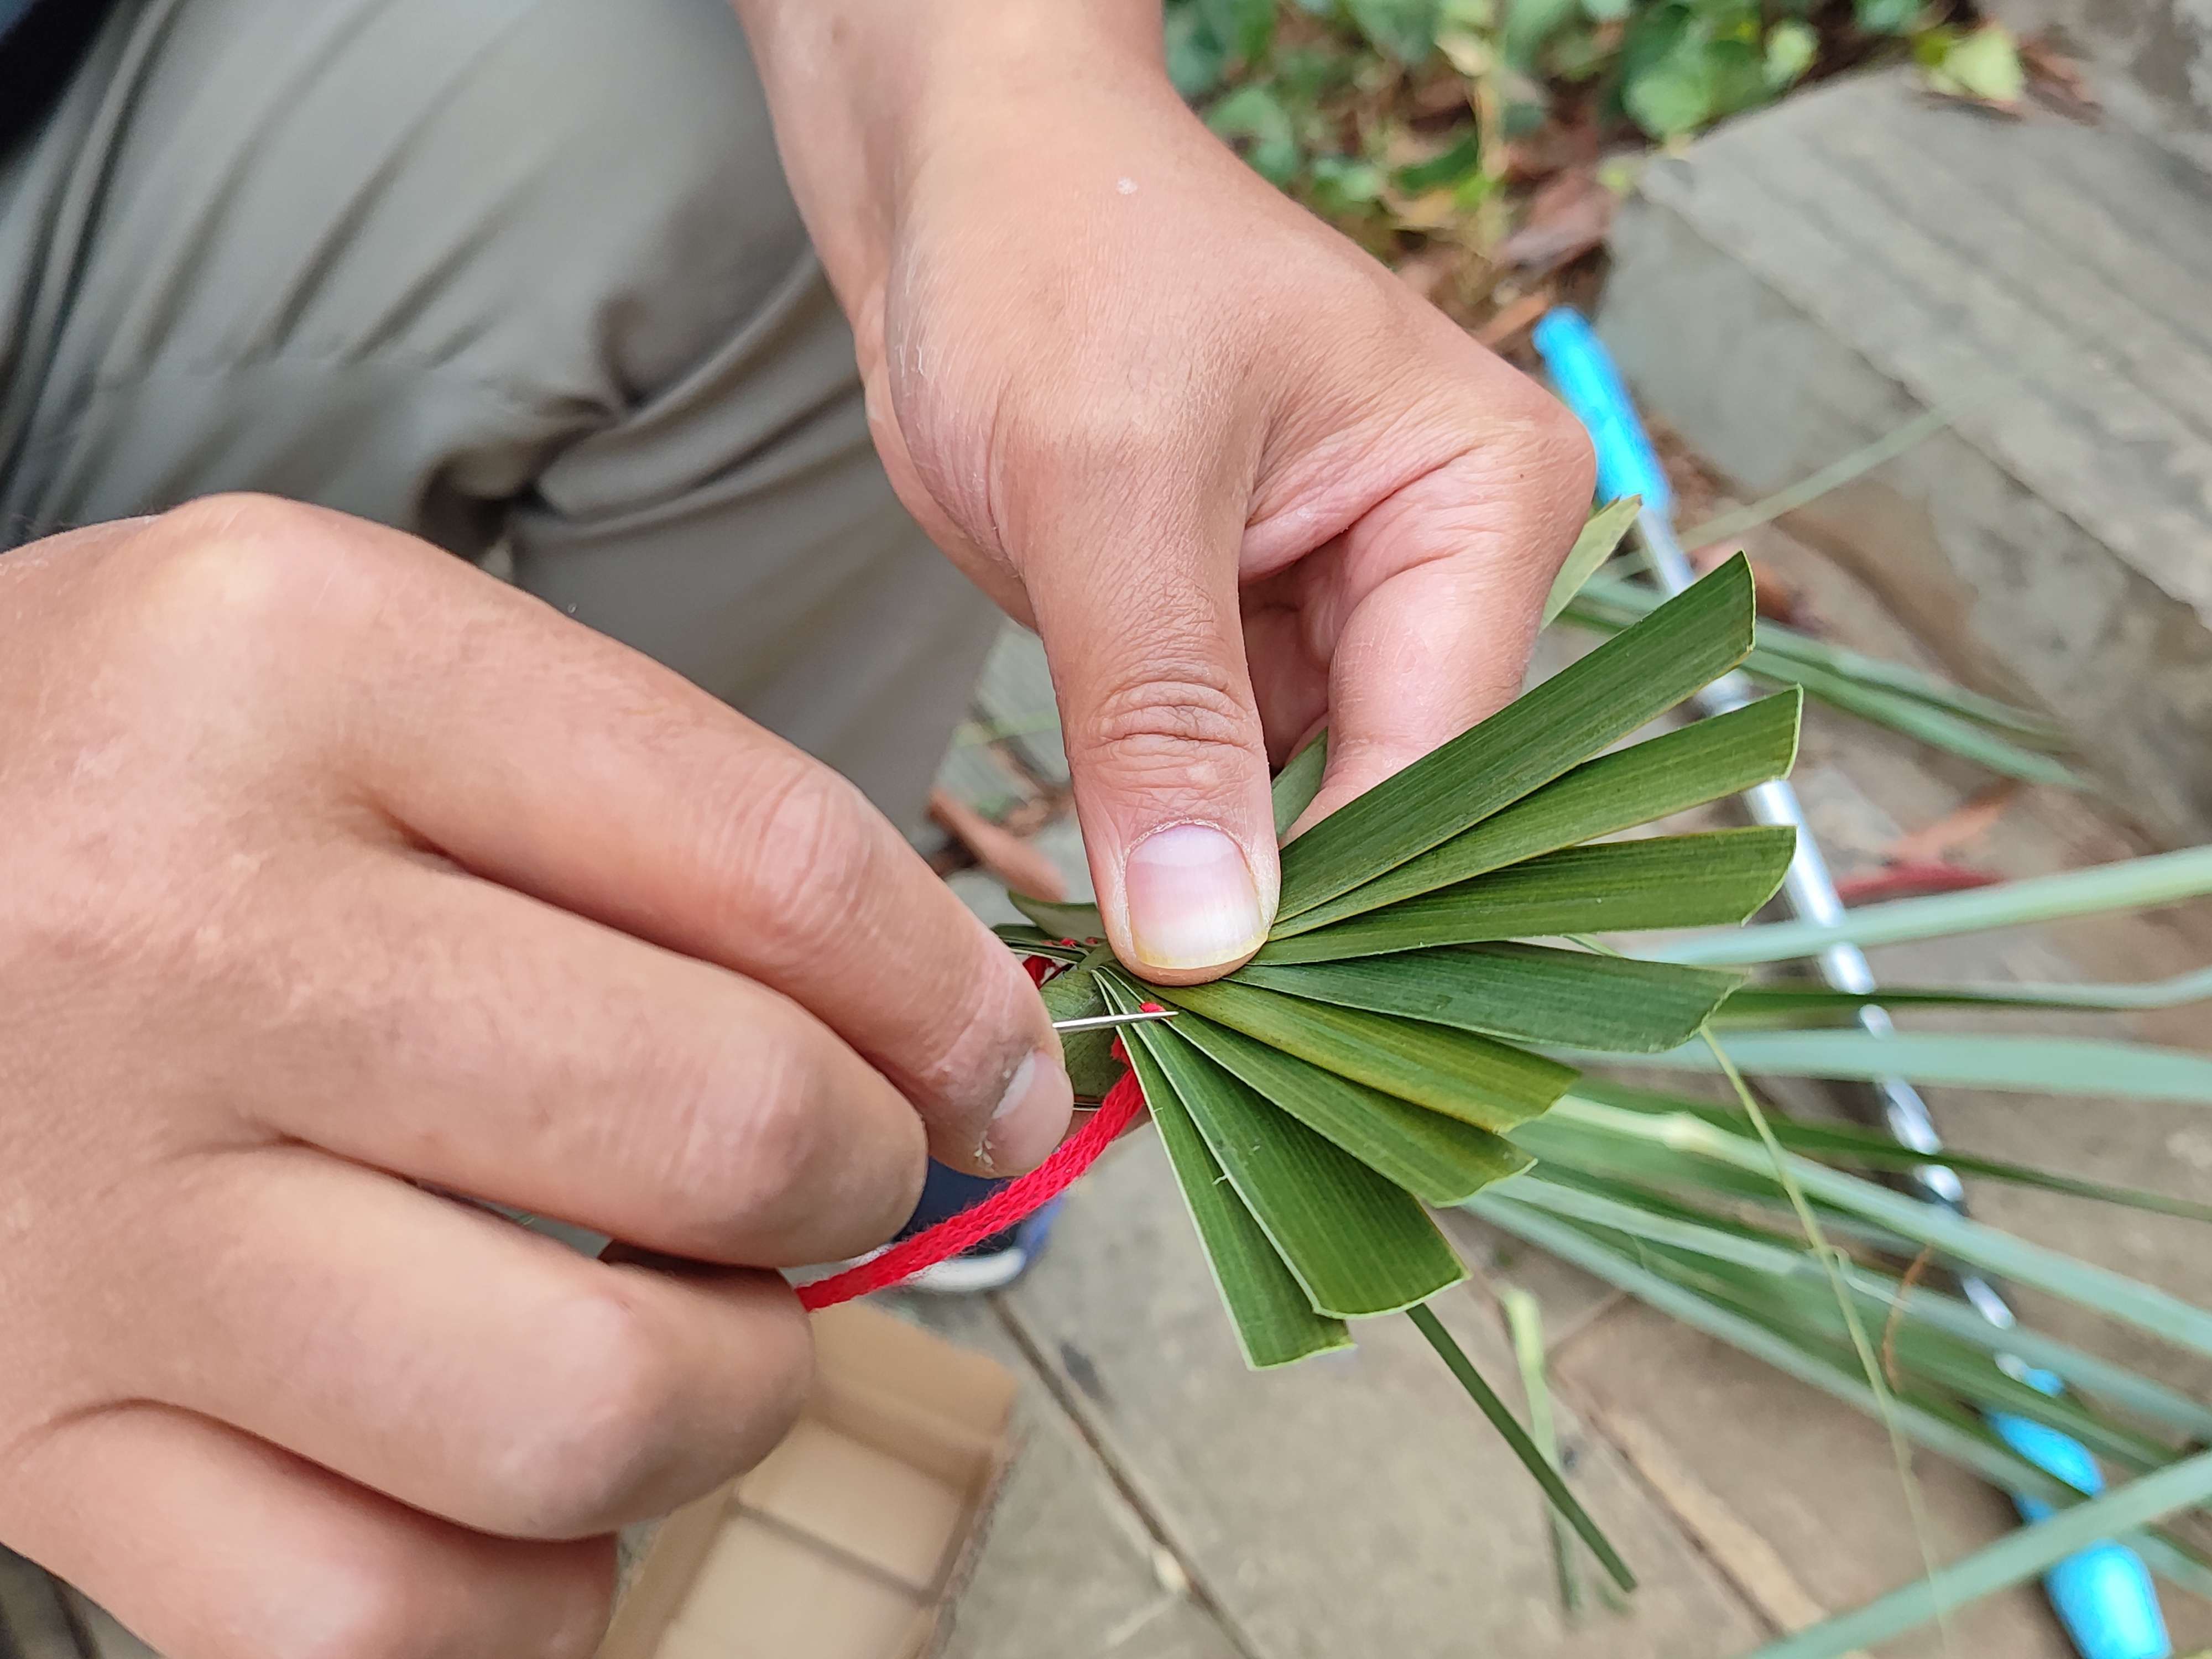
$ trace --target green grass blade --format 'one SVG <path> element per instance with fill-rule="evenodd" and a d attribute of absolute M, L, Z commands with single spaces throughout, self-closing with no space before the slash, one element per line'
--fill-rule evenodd
<path fill-rule="evenodd" d="M 1143 1043 L 1127 1045 L 1130 1057 L 1246 1360 L 1255 1370 L 1280 1366 L 1317 1353 L 1352 1346 L 1344 1322 L 1316 1315 L 1299 1282 L 1229 1182 L 1190 1115 Z"/>
<path fill-rule="evenodd" d="M 1131 1027 L 1195 1121 L 1217 1164 L 1299 1282 L 1316 1312 L 1342 1319 L 1401 1311 L 1467 1277 L 1465 1268 L 1417 1200 L 1379 1174 L 1275 1108 L 1205 1056 L 1164 1024 Z"/>
<path fill-rule="evenodd" d="M 1295 999 L 1230 981 L 1203 985 L 1152 988 L 1156 997 L 1355 1081 L 1498 1133 L 1540 1115 L 1573 1082 L 1575 1072 L 1548 1059 L 1478 1036 Z"/>
<path fill-rule="evenodd" d="M 1540 1305 L 1534 1296 L 1516 1287 L 1507 1287 L 1500 1298 L 1528 1408 L 1530 1439 L 1548 1463 L 1557 1470 L 1559 1462 L 1547 1366 L 1546 1345 Z M 1580 1577 L 1576 1568 L 1574 1540 L 1563 1516 L 1554 1508 L 1547 1510 L 1559 1590 L 1563 1610 L 1571 1616 L 1580 1610 L 1583 1601 Z"/>
<path fill-rule="evenodd" d="M 1282 1109 L 1424 1201 L 1437 1205 L 1457 1203 L 1486 1186 L 1524 1170 L 1532 1161 L 1528 1154 L 1498 1135 L 1340 1076 L 1188 1012 L 1174 1024 L 1180 1035 Z"/>
<path fill-rule="evenodd" d="M 2037 746 L 2063 749 L 2069 740 L 2063 726 L 2051 718 L 1972 691 L 1904 664 L 1861 653 L 1762 618 L 1747 669 L 1760 665 L 1813 669 L 1861 686 L 1888 690 L 1946 709 L 1978 724 L 2014 733 Z M 1633 624 L 1662 603 L 1662 597 L 1647 585 L 1599 575 L 1587 583 L 1571 610 L 1576 622 L 1608 633 Z M 1772 677 L 1786 680 L 1793 677 L 1784 672 Z"/>
<path fill-rule="evenodd" d="M 1743 928 L 1681 941 L 1647 954 L 1656 959 L 1705 964 L 1743 964 L 1813 957 L 1841 942 L 1870 947 L 2111 911 L 2147 908 L 2212 893 L 2212 846 L 2142 858 L 1962 892 L 1876 904 L 1853 910 L 1841 923 L 1829 926 L 1797 921 Z"/>
<path fill-rule="evenodd" d="M 1747 672 L 1767 684 L 1794 684 L 1830 706 L 1973 762 L 2002 775 L 2073 789 L 2087 788 L 2086 780 L 2063 762 L 2021 744 L 1956 714 L 1898 691 L 1865 685 L 1802 665 L 1778 663 L 1755 651 L 1747 664 Z"/>
<path fill-rule="evenodd" d="M 1305 999 L 1393 1014 L 1503 1038 L 1629 1053 L 1650 1053 L 1671 1048 L 1687 1039 L 1741 983 L 1723 974 L 1536 945 L 1493 943 L 1317 964 L 1291 965 L 1251 964 L 1235 975 L 1237 981 Z"/>
<path fill-rule="evenodd" d="M 1766 1645 L 1752 1659 L 1833 1659 L 1893 1637 L 1940 1614 L 2033 1577 L 2086 1547 L 2201 1504 L 2212 1495 L 2212 1452 L 2204 1452 L 2123 1485 L 2010 1534 L 1935 1573 L 1853 1611 Z"/>
<path fill-rule="evenodd" d="M 1101 939 L 1104 935 L 1103 919 L 1096 904 L 1061 902 L 1038 899 L 1008 890 L 1008 901 L 1028 920 L 1054 939 L 1071 938 L 1079 941 Z"/>
<path fill-rule="evenodd" d="M 1321 787 L 1326 767 L 1328 739 L 1325 730 L 1318 733 L 1278 774 L 1271 787 L 1275 834 L 1279 841 L 1310 805 Z"/>
<path fill-rule="evenodd" d="M 1991 1229 L 1941 1206 L 1923 1203 L 1802 1158 L 1786 1156 L 1788 1171 L 1808 1194 L 1827 1206 L 1875 1221 L 1905 1239 L 2133 1325 L 2167 1342 L 2212 1356 L 2212 1315 L 2164 1291 Z M 1569 1095 L 1552 1109 L 1559 1120 L 1646 1139 L 1744 1169 L 1760 1170 L 1768 1160 L 1765 1149 L 1687 1115 L 1662 1117 L 1626 1111 Z"/>
<path fill-rule="evenodd" d="M 1499 1193 L 1484 1193 L 1462 1207 L 1644 1302 L 1662 1312 L 1871 1416 L 1880 1416 L 1874 1394 L 1856 1373 L 1810 1354 L 1760 1322 L 1713 1303 L 1571 1226 L 1512 1202 Z M 1915 1442 L 1974 1471 L 2002 1489 L 2024 1492 L 2063 1508 L 2081 1502 L 2081 1495 L 2015 1454 L 1984 1430 L 1963 1426 L 1909 1402 L 1894 1401 L 1892 1406 L 1899 1428 Z M 2212 1593 L 2212 1568 L 2159 1535 L 2144 1532 L 2122 1539 L 2140 1551 L 2155 1572 L 2196 1595 Z"/>
<path fill-rule="evenodd" d="M 1335 811 L 1284 850 L 1279 915 L 1293 916 L 1353 888 L 1441 842 L 1558 776 L 1686 698 L 1738 661 L 1750 647 L 1753 627 L 1752 580 L 1747 562 L 1739 556 L 1654 613 L 1474 727 Z"/>
<path fill-rule="evenodd" d="M 1802 1263 L 1820 1269 L 1804 1251 L 1730 1229 L 1701 1224 L 1579 1186 L 1570 1186 L 1532 1174 L 1500 1186 L 1500 1194 L 1530 1207 L 1611 1230 L 1650 1243 L 1724 1261 L 1770 1276 L 1795 1274 Z"/>
<path fill-rule="evenodd" d="M 1554 1508 L 1591 1548 L 1608 1574 L 1623 1590 L 1632 1590 L 1637 1583 L 1633 1575 L 1602 1532 L 1566 1486 L 1565 1481 L 1431 1311 L 1424 1305 L 1407 1310 L 1414 1323 L 1537 1482 Z"/>
<path fill-rule="evenodd" d="M 1273 937 L 1293 936 L 1544 854 L 1628 829 L 1733 794 L 1787 774 L 1796 754 L 1802 698 L 1795 690 L 1591 760 L 1433 849 L 1295 918 L 1278 921 Z"/>
<path fill-rule="evenodd" d="M 2212 1104 L 2212 1057 L 2189 1051 L 2118 1042 L 2013 1035 L 1907 1033 L 1879 1036 L 1861 1030 L 1735 1031 L 1722 1040 L 1729 1060 L 1748 1071 L 1844 1080 L 1875 1080 L 1898 1076 L 1916 1083 L 2049 1094 L 2081 1094 Z M 1719 1066 L 1700 1041 L 1638 1059 L 1640 1064 L 1660 1068 L 1717 1072 Z"/>
<path fill-rule="evenodd" d="M 1982 1157 L 1948 1146 L 1935 1153 L 1916 1150 L 1875 1129 L 1839 1123 L 1773 1118 L 1769 1125 L 1778 1140 L 1793 1151 L 1836 1162 L 1881 1170 L 1906 1170 L 1937 1164 L 1960 1173 L 2161 1214 L 2212 1223 L 2212 1206 L 2155 1193 L 2067 1176 L 2013 1162 Z M 1611 1088 L 1600 1080 L 1586 1077 L 1577 1080 L 1577 1092 L 1588 1098 L 1642 1111 L 1686 1112 L 1735 1133 L 1748 1136 L 1754 1133 L 1747 1115 L 1709 1103 L 1643 1091 Z"/>
<path fill-rule="evenodd" d="M 1456 944 L 1738 921 L 1756 911 L 1779 887 L 1794 849 L 1794 833 L 1787 829 L 1747 828 L 1573 847 L 1500 869 L 1469 882 L 1401 902 L 1311 933 L 1271 939 L 1255 960 L 1270 965 L 1329 961 Z M 1674 952 L 1653 952 L 1653 959 L 1686 960 Z"/>
<path fill-rule="evenodd" d="M 2008 1009 L 2045 1008 L 2096 1011 L 2162 1010 L 2212 998 L 2212 967 L 2158 981 L 2112 984 L 2016 983 L 1997 982 L 1948 987 L 1886 987 L 1869 994 L 1853 994 L 1809 984 L 1747 986 L 1730 995 L 1716 1017 L 1716 1024 L 1800 1024 L 1819 1015 L 1852 1017 L 1863 1006 L 1973 1006 Z"/>
<path fill-rule="evenodd" d="M 1640 495 L 1616 498 L 1588 518 L 1566 559 L 1555 577 L 1542 614 L 1541 625 L 1549 626 L 1605 562 L 1610 559 L 1635 521 L 1642 504 Z"/>

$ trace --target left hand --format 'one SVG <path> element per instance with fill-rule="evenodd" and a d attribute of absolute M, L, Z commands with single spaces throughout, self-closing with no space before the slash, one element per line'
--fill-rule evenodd
<path fill-rule="evenodd" d="M 1582 428 L 1541 388 L 1474 342 L 1367 255 L 1260 180 L 1181 104 L 1159 64 L 1157 8 L 1111 0 L 919 1 L 911 7 L 758 2 L 781 25 L 813 30 L 818 54 L 779 52 L 776 28 L 753 21 L 801 203 L 855 325 L 875 439 L 903 501 L 950 556 L 1014 617 L 1042 633 L 1051 665 L 1100 907 L 1118 954 L 1154 980 L 1187 983 L 1225 973 L 1257 949 L 1273 915 L 1278 881 L 1267 773 L 1326 721 L 1332 753 L 1310 823 L 1499 708 L 1518 691 L 1548 586 L 1590 502 L 1593 465 Z M 829 82 L 852 85 L 854 161 L 840 167 L 820 112 Z M 899 36 L 892 69 L 859 58 L 873 32 Z M 807 106 L 788 88 L 793 58 L 808 64 Z"/>

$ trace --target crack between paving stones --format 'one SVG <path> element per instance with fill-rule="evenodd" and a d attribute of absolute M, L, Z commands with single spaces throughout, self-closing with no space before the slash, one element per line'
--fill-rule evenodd
<path fill-rule="evenodd" d="M 1009 1338 L 1017 1346 L 1065 1420 L 1084 1443 L 1127 1509 L 1143 1528 L 1152 1547 L 1167 1553 L 1189 1585 L 1188 1599 L 1211 1620 L 1225 1640 L 1243 1659 L 1271 1659 L 1227 1609 L 1189 1553 L 1177 1543 L 1162 1513 L 1144 1495 L 1115 1456 L 1083 1400 L 1054 1364 L 1016 1310 L 998 1293 L 985 1298 Z"/>

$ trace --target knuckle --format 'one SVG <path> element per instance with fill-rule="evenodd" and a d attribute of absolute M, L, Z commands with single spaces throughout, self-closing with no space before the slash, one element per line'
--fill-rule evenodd
<path fill-rule="evenodd" d="M 1170 781 L 1199 794 L 1227 787 L 1248 769 L 1262 740 L 1257 720 L 1241 689 L 1218 664 L 1163 652 L 1138 656 L 1142 670 L 1110 680 L 1071 733 L 1091 768 L 1125 783 L 1143 786 Z"/>
<path fill-rule="evenodd" d="M 862 800 L 848 783 L 818 764 L 795 756 L 778 765 L 755 769 L 744 781 L 744 794 L 715 817 L 709 867 L 732 872 L 726 891 L 732 913 L 721 918 L 731 936 L 745 939 L 748 956 L 771 974 L 799 965 L 816 953 L 849 909 L 854 894 L 867 890 L 878 851 Z"/>
<path fill-rule="evenodd" d="M 331 515 L 269 495 L 234 495 L 204 498 L 171 510 L 149 522 L 138 539 L 133 614 L 142 626 L 192 651 L 247 638 L 283 639 L 290 630 L 344 602 L 356 589 L 348 574 L 359 568 L 357 560 L 342 556 Z"/>
<path fill-rule="evenodd" d="M 549 1316 L 544 1326 L 545 1389 L 509 1429 L 495 1474 L 511 1510 L 514 1532 L 544 1539 L 590 1536 L 647 1511 L 640 1504 L 665 1483 L 681 1455 L 682 1377 L 668 1344 L 617 1281 L 576 1297 Z"/>

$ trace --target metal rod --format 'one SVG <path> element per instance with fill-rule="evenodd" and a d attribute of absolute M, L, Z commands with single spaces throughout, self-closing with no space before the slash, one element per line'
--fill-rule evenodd
<path fill-rule="evenodd" d="M 1759 823 L 1796 830 L 1796 850 L 1784 884 L 1786 903 L 1799 918 L 1826 927 L 1842 922 L 1846 913 L 1800 801 L 1790 782 L 1779 780 L 1758 786 L 1745 794 L 1749 811 Z M 1903 1078 L 1885 1078 L 1870 1085 L 1892 1137 L 1921 1154 L 1940 1153 L 1942 1144 L 1925 1103 L 1914 1086 Z M 1647 507 L 1637 517 L 1637 538 L 1656 585 L 1670 597 L 1692 584 L 1696 574 L 1664 514 Z M 1834 945 L 1817 959 L 1821 977 L 1832 989 L 1864 996 L 1876 989 L 1876 980 L 1863 953 L 1852 944 Z M 1954 1170 L 1940 1164 L 1921 1164 L 1908 1172 L 1905 1182 L 1918 1196 L 1961 1214 L 1966 1211 L 1964 1187 Z M 1954 1275 L 1964 1297 L 1991 1325 L 2011 1329 L 2015 1317 L 1993 1284 L 1978 1273 Z M 1755 693 L 1741 674 L 1731 672 L 1701 692 L 1696 702 L 1708 715 L 1731 712 L 1752 701 Z M 1858 1024 L 1877 1039 L 1889 1037 L 1895 1029 L 1885 1009 L 1869 1003 L 1858 1008 Z"/>
<path fill-rule="evenodd" d="M 1121 1014 L 1111 1014 L 1070 1018 L 1053 1022 L 1053 1029 L 1062 1033 L 1123 1027 L 1138 1024 L 1174 1019 L 1180 1010 L 1155 1010 Z"/>

